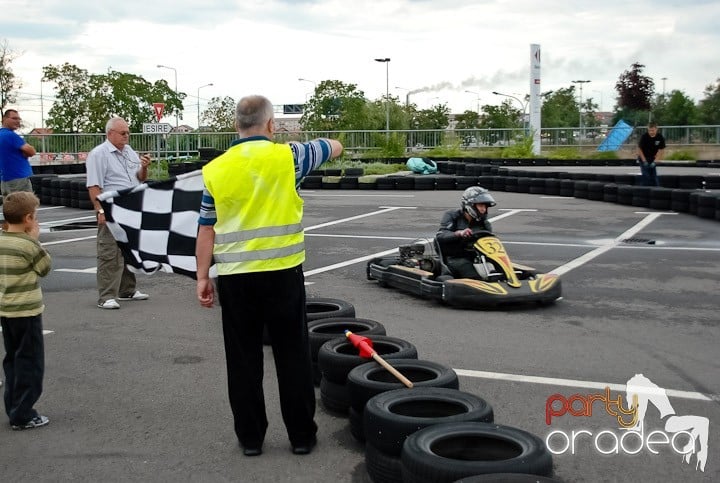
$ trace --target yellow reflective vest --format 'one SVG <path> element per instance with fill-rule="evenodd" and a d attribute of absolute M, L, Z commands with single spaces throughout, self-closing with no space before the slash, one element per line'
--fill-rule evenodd
<path fill-rule="evenodd" d="M 232 147 L 222 155 L 210 162 L 202 169 L 205 186 L 214 199 L 217 218 L 213 254 L 219 275 L 281 270 L 297 266 L 305 260 L 304 235 L 301 224 L 303 213 L 303 201 L 297 193 L 295 186 L 295 166 L 290 146 L 262 139 L 246 141 Z"/>

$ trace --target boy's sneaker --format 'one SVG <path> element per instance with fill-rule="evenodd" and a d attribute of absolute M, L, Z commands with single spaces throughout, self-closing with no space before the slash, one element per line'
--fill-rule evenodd
<path fill-rule="evenodd" d="M 19 430 L 32 429 L 46 425 L 49 423 L 49 418 L 45 416 L 41 415 L 37 415 L 25 424 L 19 425 L 12 425 L 12 430 Z"/>
<path fill-rule="evenodd" d="M 135 291 L 135 293 L 129 296 L 122 296 L 118 297 L 119 300 L 124 301 L 130 301 L 145 300 L 149 298 L 149 295 L 141 292 L 139 291 Z"/>
<path fill-rule="evenodd" d="M 98 304 L 98 307 L 104 309 L 118 309 L 121 307 L 115 299 L 109 299 L 101 303 Z"/>

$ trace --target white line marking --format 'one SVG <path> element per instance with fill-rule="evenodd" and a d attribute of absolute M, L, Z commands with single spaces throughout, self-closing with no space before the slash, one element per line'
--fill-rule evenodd
<path fill-rule="evenodd" d="M 354 259 L 315 269 L 304 272 L 306 277 L 316 274 L 325 272 L 369 260 L 373 258 L 380 257 L 394 253 L 398 251 L 398 247 L 393 249 L 360 257 Z M 522 211 L 537 211 L 535 210 L 509 210 L 509 212 L 489 219 L 492 221 L 510 216 Z M 394 207 L 394 209 L 406 208 L 408 207 Z M 371 214 L 377 214 L 381 212 L 375 212 Z M 382 212 L 389 211 L 391 210 L 383 210 Z M 417 240 L 421 238 L 413 238 Z"/>
<path fill-rule="evenodd" d="M 303 230 L 305 231 L 314 230 L 320 228 L 328 226 L 334 225 L 345 222 L 359 219 L 401 209 L 415 209 L 415 207 L 383 207 L 385 208 L 377 211 L 355 216 L 337 220 L 308 227 Z"/>
<path fill-rule="evenodd" d="M 463 376 L 479 378 L 540 384 L 570 387 L 576 387 L 594 389 L 604 389 L 608 387 L 612 390 L 625 392 L 626 388 L 626 384 L 619 384 L 577 380 L 531 376 L 527 376 L 514 374 L 458 369 L 453 369 L 459 376 Z M 710 402 L 720 400 L 720 395 L 707 395 L 697 392 L 686 391 L 670 389 L 665 389 L 666 395 L 680 398 L 689 399 L 693 399 Z"/>
<path fill-rule="evenodd" d="M 42 333 L 44 335 L 53 334 L 54 332 L 55 331 L 47 330 L 43 330 Z M 2 333 L 2 329 L 0 326 L 0 333 Z"/>
<path fill-rule="evenodd" d="M 96 234 L 92 236 L 69 239 L 42 243 L 43 246 L 56 245 L 56 244 L 71 243 L 77 241 L 81 241 L 85 240 L 94 239 L 96 238 Z"/>
<path fill-rule="evenodd" d="M 349 260 L 324 267 L 322 267 L 304 272 L 305 277 L 312 275 L 329 271 L 365 261 L 369 260 L 376 257 L 380 257 L 394 253 L 399 249 L 395 248 L 393 249 Z"/>
<path fill-rule="evenodd" d="M 623 239 L 630 238 L 661 216 L 663 213 L 651 213 L 635 225 L 606 245 L 599 247 L 565 264 L 548 272 L 560 276 L 586 263 L 610 250 L 618 245 Z"/>
<path fill-rule="evenodd" d="M 53 210 L 54 209 L 64 208 L 66 206 L 51 206 L 47 207 L 42 207 L 37 209 L 37 211 Z"/>
<path fill-rule="evenodd" d="M 362 239 L 385 240 L 415 240 L 419 238 L 399 237 L 390 237 L 370 236 L 348 235 L 322 234 L 318 234 L 312 233 L 305 236 L 312 237 L 319 237 L 342 238 L 353 238 Z"/>
<path fill-rule="evenodd" d="M 40 226 L 54 226 L 66 224 L 66 223 L 75 221 L 96 219 L 96 215 L 91 215 L 89 216 L 77 217 L 51 221 L 39 223 Z"/>
<path fill-rule="evenodd" d="M 68 269 L 70 268 L 57 269 L 54 271 L 61 272 L 79 273 L 92 274 L 97 273 L 97 267 L 89 267 L 91 268 L 81 269 Z"/>

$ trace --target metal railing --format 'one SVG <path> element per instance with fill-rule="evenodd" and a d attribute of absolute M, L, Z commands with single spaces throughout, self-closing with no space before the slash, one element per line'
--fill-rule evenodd
<path fill-rule="evenodd" d="M 389 141 L 385 131 L 315 131 L 277 132 L 274 139 L 279 142 L 304 141 L 320 137 L 328 137 L 341 140 L 347 152 L 361 153 L 374 150 L 380 150 L 389 142 L 405 147 L 406 152 L 419 152 L 442 146 L 454 146 L 466 150 L 489 147 L 507 147 L 524 141 L 527 131 L 521 128 L 511 129 L 400 130 L 390 132 Z M 213 133 L 205 132 L 173 133 L 164 135 L 133 133 L 131 137 L 131 145 L 137 152 L 148 152 L 159 158 L 176 159 L 198 156 L 200 149 L 204 147 L 226 150 L 237 136 L 234 132 Z M 26 141 L 35 147 L 39 153 L 31 160 L 32 164 L 47 164 L 84 162 L 88 152 L 106 139 L 103 133 L 91 134 L 54 134 L 25 136 Z M 602 143 L 611 128 L 605 127 L 585 127 L 581 128 L 546 128 L 541 130 L 541 143 L 543 147 L 564 147 L 593 148 Z M 661 126 L 660 131 L 666 139 L 668 147 L 720 147 L 720 125 L 702 125 L 698 126 Z M 622 147 L 631 147 L 636 145 L 645 128 L 636 128 Z"/>

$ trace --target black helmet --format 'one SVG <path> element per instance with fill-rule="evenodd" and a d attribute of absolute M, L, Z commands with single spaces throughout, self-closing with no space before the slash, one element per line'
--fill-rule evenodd
<path fill-rule="evenodd" d="M 474 205 L 480 203 L 491 207 L 497 204 L 487 189 L 479 186 L 473 186 L 466 189 L 463 193 L 461 200 L 461 208 L 473 218 L 478 221 L 481 219 L 481 215 L 477 211 Z"/>

